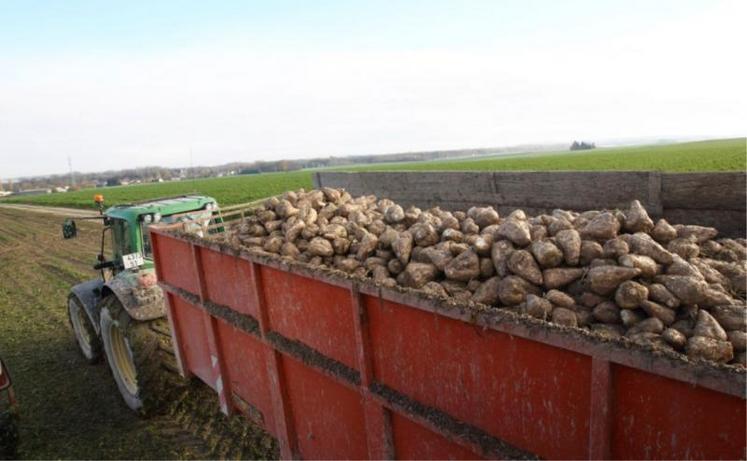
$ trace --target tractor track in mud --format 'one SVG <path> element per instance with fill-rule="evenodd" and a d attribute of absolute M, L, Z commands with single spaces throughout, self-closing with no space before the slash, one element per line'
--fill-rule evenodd
<path fill-rule="evenodd" d="M 194 382 L 167 404 L 163 414 L 147 419 L 139 419 L 122 402 L 106 364 L 87 365 L 78 351 L 67 319 L 66 298 L 71 285 L 97 276 L 91 268 L 101 242 L 100 222 L 79 221 L 79 238 L 65 241 L 59 232 L 61 216 L 2 206 L 0 210 L 0 354 L 9 366 L 20 405 L 21 416 L 19 457 L 27 459 L 53 458 L 62 459 L 98 458 L 103 459 L 151 459 L 262 458 L 278 456 L 274 441 L 238 416 L 227 418 L 220 413 L 216 395 L 201 383 Z"/>

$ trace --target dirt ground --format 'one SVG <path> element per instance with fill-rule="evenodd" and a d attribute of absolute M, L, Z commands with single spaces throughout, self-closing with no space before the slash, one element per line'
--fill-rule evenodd
<path fill-rule="evenodd" d="M 100 239 L 100 222 L 78 221 L 79 234 L 77 239 L 65 241 L 61 236 L 61 216 L 0 206 L 0 353 L 11 372 L 21 412 L 19 457 L 27 459 L 52 458 L 150 459 L 253 458 L 276 457 L 277 451 L 272 439 L 239 417 L 225 418 L 219 411 L 215 394 L 201 383 L 194 383 L 171 402 L 163 415 L 147 419 L 139 419 L 122 402 L 106 364 L 87 365 L 79 353 L 67 320 L 66 299 L 70 285 L 97 276 L 92 269 Z"/>

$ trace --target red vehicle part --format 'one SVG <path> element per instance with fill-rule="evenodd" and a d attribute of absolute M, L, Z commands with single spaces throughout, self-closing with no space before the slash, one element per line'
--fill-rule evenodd
<path fill-rule="evenodd" d="M 196 376 L 217 391 L 223 412 L 241 412 L 279 439 L 284 458 L 590 458 L 734 459 L 746 457 L 745 373 L 728 368 L 657 355 L 641 347 L 601 341 L 589 334 L 523 319 L 498 311 L 479 312 L 406 292 L 386 289 L 308 267 L 225 248 L 153 228 L 151 236 L 160 285 L 165 289 L 172 329 L 183 373 Z"/>

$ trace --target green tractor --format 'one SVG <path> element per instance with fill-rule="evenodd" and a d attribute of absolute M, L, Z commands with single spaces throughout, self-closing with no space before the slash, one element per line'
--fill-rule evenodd
<path fill-rule="evenodd" d="M 94 269 L 100 271 L 100 277 L 73 286 L 67 301 L 69 318 L 80 351 L 89 363 L 95 363 L 105 356 L 117 386 L 126 404 L 132 409 L 144 415 L 154 412 L 165 397 L 181 380 L 172 345 L 163 292 L 157 284 L 149 235 L 147 227 L 154 224 L 173 224 L 183 222 L 186 231 L 201 235 L 222 230 L 213 224 L 221 221 L 217 203 L 213 198 L 195 195 L 164 198 L 145 202 L 114 206 L 103 211 L 103 196 L 95 195 L 99 216 L 79 219 L 101 219 L 103 224 L 100 252 Z M 77 231 L 75 221 L 67 218 L 63 225 L 63 238 L 75 238 Z"/>

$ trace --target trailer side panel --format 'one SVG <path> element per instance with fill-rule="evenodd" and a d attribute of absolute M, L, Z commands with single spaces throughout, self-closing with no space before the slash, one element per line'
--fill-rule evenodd
<path fill-rule="evenodd" d="M 498 317 L 492 311 L 480 312 L 322 272 L 246 253 L 230 254 L 218 246 L 152 229 L 151 236 L 159 269 L 159 284 L 164 288 L 180 364 L 185 374 L 194 374 L 214 389 L 225 412 L 241 412 L 279 439 L 283 458 L 519 458 L 535 456 L 554 458 L 745 458 L 745 376 L 723 368 L 672 361 L 617 342 L 604 342 L 572 330 Z M 165 262 L 160 261 L 159 254 L 170 255 Z"/>

